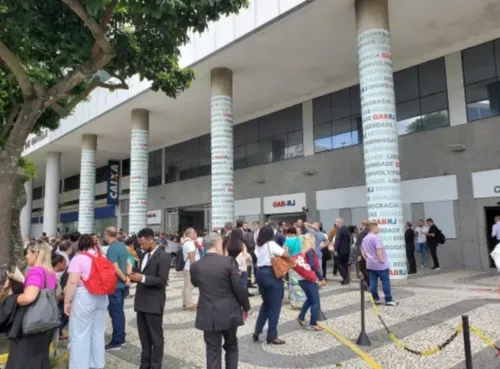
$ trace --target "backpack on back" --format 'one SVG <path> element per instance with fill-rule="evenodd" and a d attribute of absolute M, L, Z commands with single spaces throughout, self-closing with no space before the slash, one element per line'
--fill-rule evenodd
<path fill-rule="evenodd" d="M 438 231 L 436 235 L 436 241 L 440 244 L 444 244 L 446 242 L 446 238 L 445 236 L 439 228 Z"/>
<path fill-rule="evenodd" d="M 184 270 L 185 264 L 185 262 L 183 252 L 183 242 L 179 247 L 179 248 L 176 254 L 175 270 L 179 272 Z"/>
<path fill-rule="evenodd" d="M 94 295 L 106 295 L 113 294 L 115 291 L 118 279 L 113 264 L 99 252 L 95 256 L 87 252 L 80 253 L 89 257 L 92 259 L 91 271 L 88 278 L 86 281 L 82 279 L 82 281 L 89 292 Z"/>

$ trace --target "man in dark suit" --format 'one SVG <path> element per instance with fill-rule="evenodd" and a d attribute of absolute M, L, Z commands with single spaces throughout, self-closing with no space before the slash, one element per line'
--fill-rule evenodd
<path fill-rule="evenodd" d="M 337 218 L 336 221 L 337 233 L 336 231 L 334 246 L 334 254 L 337 258 L 338 264 L 338 268 L 343 279 L 341 283 L 342 285 L 346 285 L 350 283 L 350 276 L 348 272 L 348 266 L 350 251 L 351 240 L 351 236 L 348 227 L 344 225 L 344 221 L 343 218 Z"/>
<path fill-rule="evenodd" d="M 211 233 L 203 239 L 207 255 L 191 266 L 191 280 L 193 285 L 199 288 L 200 294 L 195 325 L 197 329 L 204 331 L 204 338 L 206 345 L 206 369 L 221 369 L 222 343 L 222 337 L 224 337 L 224 344 L 226 369 L 236 369 L 238 365 L 238 351 L 237 328 L 242 325 L 248 316 L 250 305 L 247 292 L 242 286 L 236 265 L 233 259 L 222 255 L 222 239 L 218 233 Z"/>
<path fill-rule="evenodd" d="M 163 316 L 166 298 L 166 289 L 168 282 L 169 273 L 171 261 L 171 256 L 167 253 L 161 251 L 156 244 L 154 232 L 151 228 L 144 228 L 137 235 L 139 243 L 144 251 L 139 264 L 137 268 L 140 273 L 132 273 L 130 276 L 131 281 L 138 283 L 135 296 L 134 307 L 137 314 L 137 319 L 138 331 L 142 349 L 140 369 L 161 369 L 164 353 L 164 345 Z"/>
<path fill-rule="evenodd" d="M 415 253 L 415 232 L 412 228 L 412 223 L 408 220 L 406 224 L 405 238 L 405 242 L 406 252 L 409 268 L 408 274 L 416 274 L 417 272 Z"/>

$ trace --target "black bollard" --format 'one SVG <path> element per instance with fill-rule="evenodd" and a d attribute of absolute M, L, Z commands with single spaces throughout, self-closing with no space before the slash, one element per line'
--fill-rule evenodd
<path fill-rule="evenodd" d="M 472 362 L 471 344 L 470 339 L 469 318 L 467 315 L 463 315 L 462 318 L 463 335 L 464 339 L 465 359 L 465 365 L 466 369 L 473 369 Z"/>
<path fill-rule="evenodd" d="M 364 287 L 363 280 L 360 281 L 361 304 L 361 331 L 359 336 L 356 342 L 357 345 L 362 346 L 371 346 L 371 342 L 366 332 L 365 325 L 365 297 L 364 295 L 365 291 Z"/>

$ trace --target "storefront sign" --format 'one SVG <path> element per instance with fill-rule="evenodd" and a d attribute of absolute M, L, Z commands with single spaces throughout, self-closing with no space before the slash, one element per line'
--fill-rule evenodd
<path fill-rule="evenodd" d="M 403 279 L 407 277 L 407 267 L 405 251 L 403 210 L 401 198 L 401 187 L 395 102 L 390 36 L 389 31 L 382 29 L 369 29 L 358 36 L 358 49 L 361 101 L 364 139 L 364 157 L 368 214 L 369 220 L 379 223 L 380 235 L 387 252 L 391 278 L 396 279 Z"/>
<path fill-rule="evenodd" d="M 112 160 L 108 160 L 108 167 L 107 190 L 107 205 L 118 205 L 119 201 L 119 192 L 120 170 L 120 161 Z"/>
<path fill-rule="evenodd" d="M 133 129 L 131 133 L 131 150 L 130 189 L 129 212 L 129 231 L 137 234 L 142 229 L 146 227 L 147 223 L 148 193 L 148 175 L 149 153 L 149 132 L 146 130 Z"/>
<path fill-rule="evenodd" d="M 306 207 L 306 198 L 305 193 L 299 193 L 295 194 L 291 194 L 268 197 L 264 197 L 264 212 L 266 215 L 273 214 L 298 213 L 305 211 L 302 209 Z"/>
<path fill-rule="evenodd" d="M 212 228 L 222 228 L 226 222 L 235 222 L 234 208 L 233 185 L 233 117 L 232 98 L 228 96 L 219 95 L 221 96 L 212 96 L 211 101 L 211 161 L 212 165 L 211 186 Z"/>
<path fill-rule="evenodd" d="M 82 150 L 81 155 L 80 183 L 78 221 L 78 231 L 82 234 L 91 234 L 94 230 L 94 209 L 96 185 L 96 152 L 92 150 Z"/>
<path fill-rule="evenodd" d="M 161 224 L 161 220 L 162 212 L 161 210 L 153 210 L 147 212 L 147 225 L 156 225 Z"/>
<path fill-rule="evenodd" d="M 473 191 L 474 198 L 483 198 L 500 197 L 500 169 L 495 169 L 497 170 L 492 170 L 472 173 L 472 177 Z"/>

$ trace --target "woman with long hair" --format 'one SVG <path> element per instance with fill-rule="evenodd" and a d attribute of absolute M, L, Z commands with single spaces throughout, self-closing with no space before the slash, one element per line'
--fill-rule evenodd
<path fill-rule="evenodd" d="M 302 306 L 306 298 L 304 293 L 302 289 L 299 284 L 299 280 L 304 279 L 296 272 L 290 268 L 288 276 L 288 282 L 291 308 L 294 310 L 299 310 Z M 298 234 L 297 228 L 292 227 L 287 229 L 287 233 L 284 246 L 288 251 L 291 258 L 301 252 L 301 248 L 302 238 Z"/>
<path fill-rule="evenodd" d="M 315 241 L 314 236 L 307 234 L 303 237 L 302 246 L 302 251 L 305 255 L 307 263 L 315 274 L 315 275 L 310 281 L 303 278 L 299 282 L 300 287 L 302 288 L 306 296 L 306 299 L 299 314 L 298 321 L 301 326 L 305 327 L 305 315 L 310 308 L 311 313 L 310 324 L 310 328 L 315 331 L 320 331 L 322 330 L 317 324 L 320 302 L 318 281 L 322 286 L 326 286 L 326 282 L 321 271 L 315 250 Z"/>
<path fill-rule="evenodd" d="M 233 258 L 237 264 L 242 285 L 246 290 L 248 286 L 248 281 L 247 264 L 251 261 L 251 257 L 247 250 L 247 247 L 244 241 L 244 237 L 243 230 L 239 228 L 232 230 L 230 234 L 228 243 L 227 248 L 227 255 Z"/>
<path fill-rule="evenodd" d="M 29 242 L 26 251 L 26 259 L 27 263 L 30 267 L 24 282 L 24 290 L 17 298 L 17 305 L 24 307 L 28 306 L 35 302 L 39 294 L 42 289 L 50 289 L 55 291 L 57 286 L 57 277 L 52 267 L 51 260 L 52 249 L 50 245 L 44 241 Z M 50 369 L 49 347 L 55 328 L 41 333 L 26 336 L 21 332 L 17 335 L 16 339 L 10 340 L 9 353 L 6 369 Z"/>
<path fill-rule="evenodd" d="M 90 235 L 85 234 L 80 237 L 78 243 L 78 252 L 71 261 L 68 271 L 69 275 L 64 302 L 64 313 L 70 317 L 69 323 L 70 353 L 70 362 L 69 369 L 103 369 L 105 364 L 105 316 L 108 305 L 108 295 L 92 295 L 82 282 L 88 280 L 92 265 L 92 257 L 84 254 L 96 255 L 99 251 L 98 246 Z"/>
<path fill-rule="evenodd" d="M 256 277 L 262 301 L 253 336 L 253 341 L 258 341 L 266 322 L 268 322 L 267 341 L 268 344 L 280 345 L 286 343 L 278 337 L 277 327 L 279 320 L 284 292 L 284 284 L 282 278 L 276 278 L 273 272 L 271 259 L 274 257 L 280 257 L 289 258 L 288 251 L 278 245 L 275 241 L 274 228 L 270 225 L 265 225 L 259 232 L 255 253 L 257 257 L 257 262 Z"/>

